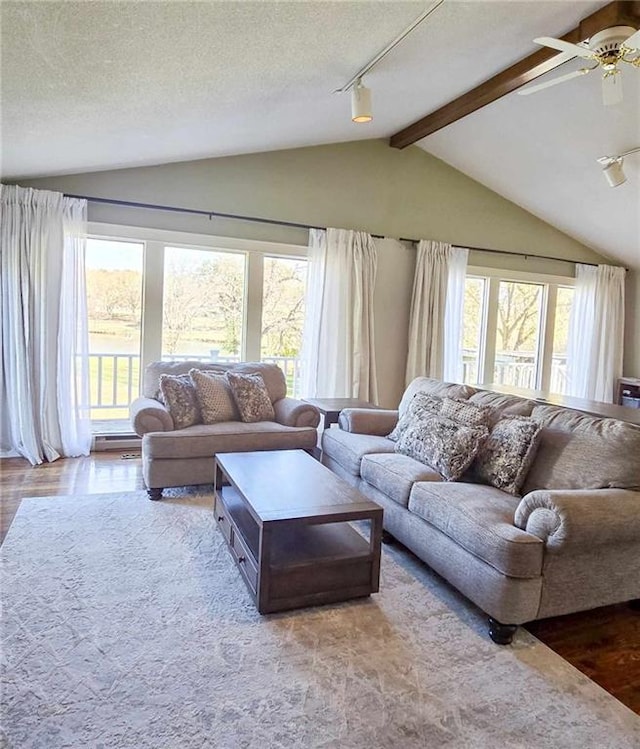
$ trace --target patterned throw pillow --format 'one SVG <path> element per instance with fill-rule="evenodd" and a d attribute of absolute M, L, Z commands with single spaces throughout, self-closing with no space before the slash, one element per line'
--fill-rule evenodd
<path fill-rule="evenodd" d="M 176 429 L 182 429 L 201 422 L 201 416 L 200 409 L 193 384 L 188 374 L 174 375 L 162 374 L 159 379 L 161 399 L 169 411 Z"/>
<path fill-rule="evenodd" d="M 225 374 L 205 370 L 191 369 L 189 375 L 194 385 L 204 424 L 212 424 L 227 421 L 237 421 L 239 417 L 228 381 Z"/>
<path fill-rule="evenodd" d="M 469 427 L 439 415 L 429 414 L 407 426 L 401 435 L 394 450 L 428 465 L 440 473 L 446 481 L 456 481 L 472 463 L 489 432 L 486 427 Z"/>
<path fill-rule="evenodd" d="M 441 397 L 432 395 L 424 392 L 418 392 L 414 396 L 409 405 L 405 414 L 399 421 L 387 438 L 395 442 L 399 440 L 404 431 L 414 422 L 429 413 L 436 414 L 440 412 L 444 401 Z"/>
<path fill-rule="evenodd" d="M 451 419 L 461 424 L 472 427 L 484 426 L 488 428 L 490 424 L 492 414 L 494 409 L 490 406 L 482 405 L 479 406 L 464 400 L 455 399 L 444 397 L 441 412 L 442 417 Z"/>
<path fill-rule="evenodd" d="M 254 423 L 256 422 L 274 420 L 275 414 L 262 374 L 239 374 L 227 371 L 226 375 L 237 407 L 242 421 Z"/>
<path fill-rule="evenodd" d="M 472 466 L 472 475 L 476 480 L 493 486 L 514 495 L 518 495 L 536 454 L 542 427 L 538 422 L 531 418 L 520 416 L 506 416 L 497 422 L 491 431 L 488 438 L 481 447 Z"/>

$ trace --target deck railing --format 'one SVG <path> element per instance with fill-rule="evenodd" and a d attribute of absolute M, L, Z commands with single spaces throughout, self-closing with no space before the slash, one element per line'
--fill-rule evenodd
<path fill-rule="evenodd" d="M 139 392 L 140 370 L 140 356 L 135 354 L 101 353 L 89 355 L 91 406 L 94 418 L 103 418 L 98 412 L 120 411 L 122 418 L 126 418 L 129 405 Z M 525 389 L 535 389 L 535 359 L 533 355 L 518 354 L 519 361 L 496 361 L 496 375 L 494 381 L 509 386 Z M 301 360 L 295 357 L 273 356 L 263 357 L 262 361 L 276 364 L 283 370 L 287 384 L 287 393 L 293 397 L 299 397 L 301 380 Z M 556 393 L 564 393 L 566 389 L 566 357 L 553 357 L 552 362 L 550 391 Z M 169 355 L 162 358 L 172 361 L 183 361 L 191 359 L 216 363 L 231 363 L 239 361 L 239 356 L 221 356 L 213 351 L 209 357 L 198 355 Z M 477 359 L 473 352 L 465 351 L 464 370 L 464 381 L 471 383 L 478 382 Z M 107 415 L 116 418 L 115 412 Z"/>
<path fill-rule="evenodd" d="M 95 412 L 122 411 L 123 418 L 127 416 L 129 404 L 139 394 L 140 370 L 140 356 L 136 354 L 107 353 L 89 354 L 91 408 L 94 418 L 103 418 L 103 414 Z M 271 357 L 263 357 L 262 361 L 276 364 L 283 370 L 287 384 L 287 393 L 293 397 L 298 397 L 300 384 L 300 360 L 294 357 L 275 356 Z M 200 355 L 169 355 L 162 358 L 169 361 L 184 361 L 189 360 L 210 361 L 214 363 L 232 363 L 240 360 L 238 356 L 220 356 L 213 352 L 209 357 Z M 108 414 L 115 418 L 116 414 Z"/>

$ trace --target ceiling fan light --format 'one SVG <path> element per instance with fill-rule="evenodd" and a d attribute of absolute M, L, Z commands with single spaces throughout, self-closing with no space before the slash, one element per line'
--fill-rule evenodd
<path fill-rule="evenodd" d="M 603 167 L 603 173 L 610 187 L 616 187 L 626 182 L 626 176 L 623 170 L 623 159 L 621 158 L 612 160 Z"/>
<path fill-rule="evenodd" d="M 371 90 L 363 85 L 359 81 L 353 86 L 351 94 L 352 116 L 352 121 L 356 123 L 366 123 L 372 121 L 372 105 Z"/>

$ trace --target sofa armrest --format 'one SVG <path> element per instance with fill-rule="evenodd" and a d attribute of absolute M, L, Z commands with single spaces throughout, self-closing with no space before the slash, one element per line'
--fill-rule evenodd
<path fill-rule="evenodd" d="M 339 418 L 339 425 L 342 430 L 354 433 L 375 435 L 380 436 L 386 436 L 393 430 L 397 423 L 398 419 L 398 410 L 352 408 L 348 408 L 341 411 Z"/>
<path fill-rule="evenodd" d="M 130 417 L 135 433 L 141 437 L 145 434 L 151 432 L 156 432 L 171 431 L 175 429 L 173 420 L 166 407 L 158 401 L 151 398 L 139 397 L 132 402 L 129 407 Z"/>
<path fill-rule="evenodd" d="M 275 420 L 282 425 L 294 427 L 311 427 L 316 428 L 320 420 L 320 412 L 315 406 L 300 400 L 288 397 L 274 401 L 273 406 L 275 413 Z"/>
<path fill-rule="evenodd" d="M 515 511 L 514 522 L 516 526 L 540 538 L 551 549 L 558 549 L 568 546 L 594 546 L 622 542 L 636 542 L 640 545 L 640 492 L 623 489 L 595 489 L 591 490 L 536 490 L 523 497 Z"/>

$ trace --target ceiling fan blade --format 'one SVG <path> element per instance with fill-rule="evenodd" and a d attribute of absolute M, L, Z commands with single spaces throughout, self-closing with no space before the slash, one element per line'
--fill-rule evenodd
<path fill-rule="evenodd" d="M 622 75 L 618 71 L 615 75 L 605 75 L 602 80 L 602 92 L 603 104 L 606 106 L 612 106 L 618 104 L 623 101 Z"/>
<path fill-rule="evenodd" d="M 560 51 L 569 53 L 573 56 L 577 56 L 587 59 L 595 59 L 592 51 L 584 47 L 557 39 L 549 37 L 540 37 L 533 40 L 537 44 L 559 50 Z"/>
<path fill-rule="evenodd" d="M 629 37 L 623 42 L 623 46 L 628 49 L 636 51 L 640 51 L 640 30 L 639 30 Z"/>
<path fill-rule="evenodd" d="M 583 68 L 581 69 L 552 79 L 537 85 L 518 90 L 517 93 L 524 96 L 534 93 L 546 88 L 551 87 L 577 77 L 588 74 L 593 68 Z"/>

